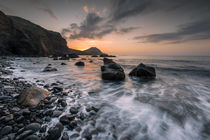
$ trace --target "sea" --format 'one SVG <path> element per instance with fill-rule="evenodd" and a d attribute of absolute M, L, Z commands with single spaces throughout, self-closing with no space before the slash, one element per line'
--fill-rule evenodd
<path fill-rule="evenodd" d="M 85 106 L 97 106 L 101 108 L 97 113 L 94 122 L 94 126 L 87 123 L 81 127 L 90 131 L 96 129 L 98 132 L 92 135 L 92 139 L 99 140 L 113 140 L 117 139 L 122 140 L 205 140 L 210 139 L 210 57 L 194 57 L 190 56 L 186 57 L 180 56 L 128 56 L 124 55 L 111 58 L 116 62 L 121 65 L 125 72 L 126 76 L 125 80 L 116 82 L 102 80 L 101 75 L 101 67 L 103 64 L 103 58 L 99 57 L 84 56 L 80 56 L 80 58 L 67 60 L 53 60 L 52 58 L 44 57 L 34 58 L 36 57 L 18 57 L 13 60 L 14 74 L 10 77 L 22 77 L 26 80 L 32 83 L 37 83 L 38 86 L 42 87 L 46 84 L 59 83 L 63 87 L 65 91 L 72 91 L 66 98 L 68 106 L 63 114 L 68 113 L 70 107 L 79 104 L 85 113 Z M 128 73 L 140 63 L 143 63 L 149 66 L 155 67 L 156 71 L 156 79 L 150 80 L 145 80 L 133 77 L 129 77 Z M 49 63 L 59 71 L 51 72 L 41 72 Z M 58 122 L 60 118 L 53 118 L 50 122 L 46 122 L 47 125 L 52 126 Z M 85 66 L 81 67 L 75 66 L 75 63 L 80 60 L 85 62 Z M 63 130 L 70 134 L 74 133 L 66 128 Z M 74 95 L 74 103 L 71 95 Z M 68 65 L 61 65 L 62 62 Z"/>

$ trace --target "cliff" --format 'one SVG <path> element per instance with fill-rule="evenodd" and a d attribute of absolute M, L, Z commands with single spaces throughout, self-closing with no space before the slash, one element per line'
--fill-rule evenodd
<path fill-rule="evenodd" d="M 4 14 L 4 13 L 0 11 L 0 55 L 7 55 L 28 56 L 43 56 L 55 54 L 61 54 L 59 55 L 66 54 L 71 53 L 71 52 L 67 46 L 66 40 L 61 37 L 60 33 L 59 33 L 47 30 L 43 28 L 42 27 L 22 18 L 13 16 L 8 16 Z"/>

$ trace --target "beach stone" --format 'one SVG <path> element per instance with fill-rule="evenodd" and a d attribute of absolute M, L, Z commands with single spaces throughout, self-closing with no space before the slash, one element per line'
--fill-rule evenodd
<path fill-rule="evenodd" d="M 48 66 L 44 68 L 43 72 L 48 72 L 57 71 L 57 69 L 55 68 L 49 67 L 51 66 Z"/>
<path fill-rule="evenodd" d="M 5 137 L 1 138 L 1 140 L 9 140 L 9 138 L 8 137 Z"/>
<path fill-rule="evenodd" d="M 44 99 L 49 95 L 50 95 L 50 92 L 47 91 L 43 89 L 39 88 L 35 86 L 32 86 L 21 93 L 17 100 L 17 103 L 24 106 L 37 106 L 40 102 L 40 101 Z"/>
<path fill-rule="evenodd" d="M 58 87 L 53 87 L 53 93 L 56 93 L 64 91 L 63 90 L 63 88 L 61 87 L 56 86 Z"/>
<path fill-rule="evenodd" d="M 14 119 L 14 115 L 12 114 L 10 114 L 8 115 L 4 118 L 5 123 L 6 122 L 8 122 Z"/>
<path fill-rule="evenodd" d="M 86 129 L 82 132 L 82 138 L 84 138 L 90 140 L 92 139 L 92 136 L 90 132 L 89 133 L 90 130 L 88 128 Z"/>
<path fill-rule="evenodd" d="M 42 140 L 36 135 L 31 135 L 27 137 L 23 140 Z"/>
<path fill-rule="evenodd" d="M 74 116 L 70 114 L 66 114 L 66 115 L 60 117 L 60 122 L 64 125 L 66 125 L 70 123 L 70 121 L 74 120 L 76 118 Z"/>
<path fill-rule="evenodd" d="M 78 62 L 76 62 L 75 65 L 78 66 L 85 66 L 84 62 L 80 61 Z"/>
<path fill-rule="evenodd" d="M 156 72 L 154 67 L 147 66 L 142 63 L 140 64 L 129 73 L 130 76 L 134 76 L 142 78 L 155 78 L 156 76 Z"/>
<path fill-rule="evenodd" d="M 66 101 L 64 99 L 61 103 L 62 108 L 63 107 L 66 107 L 67 105 Z"/>
<path fill-rule="evenodd" d="M 63 112 L 59 110 L 55 110 L 54 112 L 53 110 L 53 114 L 52 117 L 59 117 L 62 113 Z"/>
<path fill-rule="evenodd" d="M 49 84 L 45 84 L 47 85 L 44 85 L 44 88 L 48 89 L 50 87 Z"/>
<path fill-rule="evenodd" d="M 16 140 L 22 140 L 28 136 L 34 133 L 34 131 L 32 130 L 27 130 L 25 131 L 21 134 L 16 137 Z"/>
<path fill-rule="evenodd" d="M 20 110 L 20 108 L 18 107 L 13 107 L 11 110 L 11 112 L 15 113 L 13 112 L 19 112 Z"/>
<path fill-rule="evenodd" d="M 70 113 L 73 114 L 77 114 L 78 113 L 78 109 L 75 107 L 71 107 L 70 109 Z"/>
<path fill-rule="evenodd" d="M 10 139 L 8 140 L 15 140 L 15 133 L 11 133 L 8 135 L 6 136 Z"/>
<path fill-rule="evenodd" d="M 65 116 L 60 117 L 60 122 L 64 125 L 71 123 L 70 122 L 69 117 L 67 115 L 63 115 Z"/>
<path fill-rule="evenodd" d="M 48 115 L 45 119 L 45 121 L 50 122 L 51 121 L 51 117 L 49 116 Z"/>
<path fill-rule="evenodd" d="M 9 96 L 0 96 L 0 100 L 7 100 L 12 98 Z"/>
<path fill-rule="evenodd" d="M 58 101 L 59 105 L 60 103 L 62 107 L 66 107 L 67 105 L 66 100 L 64 99 L 59 99 Z"/>
<path fill-rule="evenodd" d="M 61 65 L 68 65 L 65 63 L 61 63 Z"/>
<path fill-rule="evenodd" d="M 123 80 L 125 79 L 125 75 L 124 71 L 121 66 L 113 61 L 112 59 L 105 58 L 103 59 L 104 63 L 104 66 L 101 66 L 102 75 L 102 79 L 104 80 L 119 81 Z"/>
<path fill-rule="evenodd" d="M 61 140 L 69 140 L 69 137 L 67 132 L 64 132 L 62 137 Z"/>
<path fill-rule="evenodd" d="M 10 133 L 12 131 L 12 127 L 10 126 L 5 126 L 5 127 L 1 129 L 0 134 L 0 136 L 3 136 Z"/>
<path fill-rule="evenodd" d="M 64 128 L 62 124 L 60 123 L 56 124 L 56 125 L 57 126 L 49 128 L 48 132 L 48 136 L 47 139 L 50 140 L 56 140 L 60 137 L 62 132 Z"/>
<path fill-rule="evenodd" d="M 21 111 L 24 116 L 29 115 L 30 115 L 31 112 L 30 111 L 28 108 L 24 108 L 26 109 L 22 109 Z"/>
<path fill-rule="evenodd" d="M 73 139 L 78 138 L 80 135 L 77 133 L 75 133 L 71 135 L 70 138 Z"/>
<path fill-rule="evenodd" d="M 41 127 L 40 132 L 42 133 L 46 132 L 47 128 L 47 125 L 45 125 Z"/>
<path fill-rule="evenodd" d="M 52 116 L 53 112 L 53 110 L 46 110 L 42 113 L 46 116 Z"/>
<path fill-rule="evenodd" d="M 71 131 L 72 130 L 77 127 L 77 121 L 76 120 L 72 120 L 69 124 L 68 127 Z"/>
<path fill-rule="evenodd" d="M 41 126 L 39 123 L 32 123 L 28 125 L 24 128 L 27 130 L 33 130 L 35 132 L 40 130 Z"/>

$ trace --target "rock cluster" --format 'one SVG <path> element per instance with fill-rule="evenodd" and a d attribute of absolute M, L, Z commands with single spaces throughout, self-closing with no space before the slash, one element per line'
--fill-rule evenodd
<path fill-rule="evenodd" d="M 106 80 L 110 80 L 117 81 L 123 80 L 125 79 L 125 75 L 124 71 L 121 66 L 113 61 L 112 59 L 104 58 L 103 61 L 104 62 L 104 66 L 101 66 L 102 75 L 102 79 Z"/>
<path fill-rule="evenodd" d="M 32 140 L 39 140 L 44 139 L 51 140 L 55 140 L 59 139 L 64 140 L 91 137 L 91 133 L 88 133 L 84 130 L 82 130 L 81 126 L 88 122 L 96 116 L 96 112 L 98 112 L 99 108 L 94 106 L 86 107 L 86 112 L 83 112 L 80 104 L 74 106 L 70 106 L 70 110 L 66 108 L 69 106 L 66 100 L 67 95 L 73 91 L 64 92 L 62 85 L 62 83 L 58 81 L 54 83 L 50 84 L 44 84 L 45 82 L 41 80 L 37 80 L 33 85 L 28 83 L 21 78 L 16 78 L 12 79 L 6 78 L 0 78 L 0 139 L 23 140 L 21 139 Z M 10 66 L 8 61 L 0 58 L 0 70 L 3 71 L 3 70 L 7 71 L 7 68 Z M 45 124 L 52 120 L 52 118 L 58 118 L 59 122 L 54 125 L 49 127 Z M 80 97 L 81 95 L 76 94 L 71 96 L 73 102 L 75 102 L 75 99 Z M 41 85 L 38 83 L 43 83 L 42 86 L 47 90 L 40 89 L 34 85 Z M 67 130 L 75 131 L 72 135 L 68 135 L 68 133 L 62 132 Z M 18 79 L 22 79 L 21 81 Z"/>
<path fill-rule="evenodd" d="M 142 64 L 140 64 L 129 73 L 130 76 L 134 76 L 142 78 L 155 78 L 156 77 L 156 73 L 155 68 L 148 66 L 145 65 L 141 63 Z"/>

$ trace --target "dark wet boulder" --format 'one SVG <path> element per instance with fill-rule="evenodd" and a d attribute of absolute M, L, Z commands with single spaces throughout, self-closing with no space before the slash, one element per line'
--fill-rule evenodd
<path fill-rule="evenodd" d="M 67 114 L 61 117 L 60 118 L 60 122 L 64 125 L 66 125 L 70 123 L 70 121 L 74 120 L 75 117 L 74 116 L 70 114 Z"/>
<path fill-rule="evenodd" d="M 49 128 L 48 133 L 47 140 L 58 140 L 61 135 L 62 132 L 64 128 L 62 124 L 61 123 L 57 123 L 59 124 L 56 124 L 56 126 Z"/>
<path fill-rule="evenodd" d="M 0 137 L 4 135 L 8 134 L 12 131 L 12 127 L 10 126 L 5 126 L 5 127 L 1 129 L 0 133 Z"/>
<path fill-rule="evenodd" d="M 101 67 L 102 75 L 102 79 L 107 80 L 118 81 L 123 80 L 125 79 L 125 75 L 124 71 L 121 66 L 113 61 L 112 59 L 105 58 L 103 59 L 104 63 L 104 66 Z"/>
<path fill-rule="evenodd" d="M 35 132 L 40 130 L 41 126 L 39 123 L 32 123 L 28 125 L 24 128 L 27 130 L 31 130 Z"/>
<path fill-rule="evenodd" d="M 147 66 L 141 63 L 142 64 L 140 64 L 129 73 L 130 76 L 134 76 L 142 78 L 155 78 L 156 76 L 156 72 L 154 67 Z"/>
<path fill-rule="evenodd" d="M 47 91 L 43 89 L 39 88 L 35 86 L 31 86 L 33 87 L 28 88 L 20 94 L 17 100 L 17 103 L 24 106 L 37 106 L 35 105 L 39 104 L 40 101 L 44 99 L 49 95 L 50 95 L 50 92 Z"/>
<path fill-rule="evenodd" d="M 16 136 L 15 140 L 22 140 L 27 137 L 34 133 L 35 132 L 31 130 L 27 130 L 25 131 L 19 135 Z"/>
<path fill-rule="evenodd" d="M 41 140 L 41 138 L 40 138 L 36 135 L 31 135 L 27 137 L 26 136 L 25 140 Z"/>
<path fill-rule="evenodd" d="M 43 72 L 48 72 L 57 71 L 57 69 L 49 66 L 48 66 L 44 68 Z"/>
<path fill-rule="evenodd" d="M 84 62 L 80 61 L 78 62 L 76 62 L 75 65 L 78 66 L 84 66 L 85 65 Z"/>
<path fill-rule="evenodd" d="M 62 137 L 61 140 L 69 140 L 69 137 L 67 132 L 64 132 Z"/>
<path fill-rule="evenodd" d="M 78 113 L 78 109 L 75 107 L 71 107 L 69 111 L 70 111 L 71 114 L 77 114 Z"/>
<path fill-rule="evenodd" d="M 68 65 L 65 63 L 61 63 L 61 65 Z"/>
<path fill-rule="evenodd" d="M 63 88 L 61 87 L 55 86 L 57 87 L 53 87 L 53 93 L 58 93 L 63 91 Z"/>

